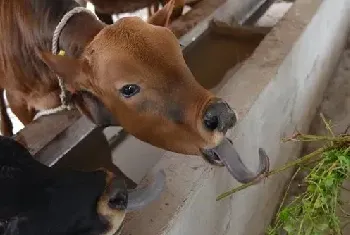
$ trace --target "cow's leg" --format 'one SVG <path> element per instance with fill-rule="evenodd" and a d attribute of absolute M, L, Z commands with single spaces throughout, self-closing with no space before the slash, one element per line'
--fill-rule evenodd
<path fill-rule="evenodd" d="M 12 122 L 7 111 L 4 94 L 4 89 L 0 89 L 0 107 L 1 129 L 1 133 L 5 136 L 12 136 L 13 134 L 13 127 Z"/>
<path fill-rule="evenodd" d="M 12 111 L 22 123 L 24 126 L 30 123 L 33 119 L 35 115 L 35 110 L 33 109 L 29 109 L 27 102 L 19 97 L 14 95 L 10 93 L 6 93 L 7 99 L 7 100 Z"/>
<path fill-rule="evenodd" d="M 148 12 L 148 18 L 149 18 L 159 10 L 159 3 L 158 1 L 152 4 L 148 7 L 147 6 Z"/>
<path fill-rule="evenodd" d="M 172 15 L 171 14 L 170 20 L 172 21 L 177 18 L 181 16 L 183 12 L 183 10 L 185 6 L 185 0 L 175 0 L 175 3 Z M 159 2 L 163 5 L 161 6 L 165 6 L 170 0 L 159 0 Z"/>
<path fill-rule="evenodd" d="M 153 6 L 153 11 L 152 15 L 159 11 L 159 7 L 160 5 L 158 1 L 154 3 Z"/>
<path fill-rule="evenodd" d="M 148 7 L 147 6 L 148 18 L 150 18 L 151 17 L 153 13 L 152 10 L 152 5 Z"/>
<path fill-rule="evenodd" d="M 78 3 L 83 7 L 87 7 L 87 1 L 83 0 L 74 0 Z"/>
<path fill-rule="evenodd" d="M 99 19 L 103 22 L 107 24 L 113 24 L 113 19 L 111 14 L 102 13 L 95 9 L 95 12 Z"/>
<path fill-rule="evenodd" d="M 185 0 L 175 0 L 175 5 L 172 15 L 170 19 L 173 20 L 181 16 L 183 12 L 185 5 Z"/>
<path fill-rule="evenodd" d="M 192 7 L 201 1 L 203 0 L 185 0 L 185 5 Z"/>

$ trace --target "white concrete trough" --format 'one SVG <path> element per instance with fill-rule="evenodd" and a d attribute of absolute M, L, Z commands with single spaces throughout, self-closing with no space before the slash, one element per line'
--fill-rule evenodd
<path fill-rule="evenodd" d="M 257 168 L 258 160 L 257 149 L 262 146 L 269 156 L 271 168 L 275 168 L 299 156 L 301 147 L 298 143 L 281 143 L 281 138 L 292 135 L 295 130 L 307 132 L 329 81 L 338 62 L 345 45 L 350 25 L 350 0 L 297 0 L 283 18 L 269 33 L 247 60 L 234 66 L 225 76 L 219 84 L 212 89 L 238 111 L 240 118 L 238 125 L 229 135 L 233 140 L 237 150 L 244 158 L 244 163 L 253 170 Z M 141 211 L 129 213 L 122 234 L 128 235 L 263 235 L 273 216 L 286 182 L 290 177 L 290 172 L 274 176 L 258 184 L 217 203 L 216 197 L 221 193 L 240 184 L 228 174 L 227 169 L 208 166 L 200 157 L 187 156 L 166 152 L 152 170 L 165 169 L 167 176 L 167 187 L 160 199 Z"/>

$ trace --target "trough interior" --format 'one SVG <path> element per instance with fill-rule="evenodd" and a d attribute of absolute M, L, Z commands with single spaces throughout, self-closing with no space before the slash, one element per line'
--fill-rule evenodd
<path fill-rule="evenodd" d="M 226 72 L 249 57 L 262 40 L 268 31 L 268 29 L 262 29 L 255 27 L 230 27 L 222 25 L 218 25 L 212 22 L 206 31 L 197 38 L 193 44 L 188 46 L 184 51 L 184 57 L 187 64 L 198 82 L 207 89 L 213 89 L 220 84 Z"/>

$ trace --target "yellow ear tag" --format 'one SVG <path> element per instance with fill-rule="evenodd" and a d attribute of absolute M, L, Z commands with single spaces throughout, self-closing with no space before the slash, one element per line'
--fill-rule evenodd
<path fill-rule="evenodd" d="M 61 50 L 60 50 L 58 54 L 58 55 L 63 56 L 65 55 L 65 51 Z"/>

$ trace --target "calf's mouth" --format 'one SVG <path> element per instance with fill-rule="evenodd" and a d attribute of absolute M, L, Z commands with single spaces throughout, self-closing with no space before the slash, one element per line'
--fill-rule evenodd
<path fill-rule="evenodd" d="M 262 178 L 269 170 L 269 159 L 265 151 L 261 148 L 259 148 L 259 167 L 256 173 L 251 172 L 244 164 L 239 154 L 232 145 L 232 141 L 225 137 L 220 143 L 220 144 L 213 148 L 207 149 L 201 149 L 202 154 L 205 160 L 214 165 L 225 166 L 229 172 L 235 179 L 241 183 L 247 183 Z"/>

